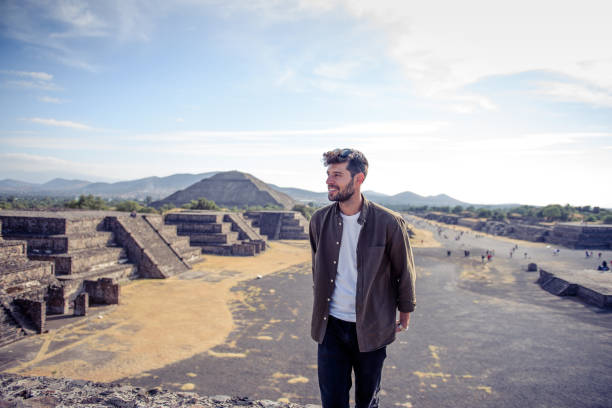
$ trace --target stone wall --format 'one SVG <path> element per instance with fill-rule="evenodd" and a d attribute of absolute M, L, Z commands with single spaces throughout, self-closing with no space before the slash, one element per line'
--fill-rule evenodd
<path fill-rule="evenodd" d="M 550 236 L 552 229 L 544 226 L 502 222 L 498 221 L 488 221 L 478 230 L 494 235 L 502 236 L 535 242 L 548 242 L 548 237 Z"/>
<path fill-rule="evenodd" d="M 427 219 L 454 225 L 458 224 L 458 222 L 461 217 L 454 215 L 447 214 L 434 212 L 430 212 L 430 213 L 425 214 L 425 218 Z"/>
<path fill-rule="evenodd" d="M 608 225 L 589 225 L 573 223 L 559 223 L 553 228 L 550 239 L 550 242 L 572 248 L 591 249 L 612 249 L 612 226 Z"/>
<path fill-rule="evenodd" d="M 41 333 L 45 330 L 46 314 L 46 298 L 49 286 L 57 283 L 54 277 L 53 265 L 47 262 L 31 261 L 26 257 L 27 249 L 26 242 L 20 241 L 5 241 L 0 238 L 0 346 L 20 339 L 29 334 Z"/>
<path fill-rule="evenodd" d="M 517 222 L 486 221 L 469 218 L 463 218 L 453 215 L 432 212 L 425 214 L 424 218 L 453 225 L 460 225 L 486 233 L 535 242 L 547 242 L 572 248 L 595 249 L 612 249 L 612 225 L 593 225 L 573 223 L 559 223 L 552 227 L 546 225 L 521 223 Z"/>
<path fill-rule="evenodd" d="M 259 230 L 260 235 L 265 236 L 270 240 L 287 239 L 297 239 L 301 240 L 308 239 L 308 222 L 300 213 L 293 211 L 248 211 L 244 213 L 244 217 L 250 220 L 252 227 Z"/>
<path fill-rule="evenodd" d="M 265 239 L 253 228 L 249 224 L 240 214 L 215 211 L 202 211 L 186 211 L 169 213 L 165 217 L 165 224 L 176 226 L 178 235 L 188 236 L 190 240 L 190 245 L 201 248 L 202 253 L 230 256 L 253 256 L 266 249 Z"/>

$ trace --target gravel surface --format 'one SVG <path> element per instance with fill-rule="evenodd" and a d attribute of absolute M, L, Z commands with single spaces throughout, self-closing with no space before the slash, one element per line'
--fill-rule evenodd
<path fill-rule="evenodd" d="M 301 405 L 265 400 L 253 401 L 246 397 L 233 397 L 221 395 L 207 397 L 189 392 L 172 392 L 158 388 L 143 388 L 126 385 L 97 383 L 79 380 L 59 379 L 44 377 L 22 377 L 14 375 L 0 374 L 0 408 L 16 407 L 34 407 L 38 408 L 65 407 L 108 407 L 125 408 L 148 407 L 204 407 L 227 408 L 241 407 L 280 408 L 316 408 L 316 405 Z"/>

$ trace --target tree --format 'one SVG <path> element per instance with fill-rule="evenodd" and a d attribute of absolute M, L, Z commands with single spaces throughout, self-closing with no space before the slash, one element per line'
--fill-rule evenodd
<path fill-rule="evenodd" d="M 220 210 L 220 208 L 213 200 L 209 200 L 203 197 L 202 197 L 197 200 L 192 200 L 188 205 L 186 208 L 192 209 L 203 210 Z"/>
<path fill-rule="evenodd" d="M 609 215 L 607 216 L 603 219 L 603 223 L 606 224 L 612 224 L 612 215 Z"/>
<path fill-rule="evenodd" d="M 554 204 L 556 205 L 548 205 L 541 209 L 540 213 L 542 214 L 540 215 L 550 221 L 557 220 L 561 219 L 562 215 L 562 207 L 558 205 Z"/>
<path fill-rule="evenodd" d="M 453 213 L 455 214 L 459 214 L 463 211 L 463 207 L 460 205 L 456 205 L 452 210 Z"/>
<path fill-rule="evenodd" d="M 129 212 L 133 212 L 131 211 L 137 212 L 144 207 L 141 206 L 141 205 L 134 201 L 128 200 L 117 204 L 116 209 L 118 211 Z"/>
<path fill-rule="evenodd" d="M 316 209 L 316 208 L 313 207 L 309 205 L 308 206 L 301 204 L 296 204 L 292 209 L 292 211 L 296 211 L 301 213 L 305 218 L 309 220 Z"/>
<path fill-rule="evenodd" d="M 176 208 L 176 206 L 174 204 L 170 203 L 166 204 L 165 204 L 160 208 L 160 212 L 164 213 L 171 210 L 172 209 Z"/>
<path fill-rule="evenodd" d="M 491 210 L 490 210 L 486 208 L 479 208 L 477 211 L 477 216 L 480 218 L 490 218 L 492 214 Z"/>
<path fill-rule="evenodd" d="M 78 199 L 69 201 L 64 206 L 68 208 L 79 209 L 102 210 L 109 209 L 105 201 L 100 197 L 95 196 L 91 195 L 81 195 Z"/>

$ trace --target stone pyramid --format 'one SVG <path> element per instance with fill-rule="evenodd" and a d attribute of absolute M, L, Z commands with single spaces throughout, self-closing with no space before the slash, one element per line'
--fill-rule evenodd
<path fill-rule="evenodd" d="M 201 198 L 212 200 L 220 206 L 244 208 L 250 206 L 258 206 L 275 205 L 290 210 L 296 202 L 287 195 L 271 188 L 264 182 L 249 174 L 236 171 L 218 173 L 214 176 L 200 181 L 161 200 L 151 204 L 158 208 L 166 204 L 172 204 L 179 206 Z"/>

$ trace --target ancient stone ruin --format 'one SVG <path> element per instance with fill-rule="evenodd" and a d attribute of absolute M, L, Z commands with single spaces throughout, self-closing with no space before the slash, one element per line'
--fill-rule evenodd
<path fill-rule="evenodd" d="M 195 200 L 202 198 L 214 201 L 218 205 L 229 208 L 236 207 L 241 208 L 259 206 L 277 206 L 286 209 L 290 209 L 295 205 L 295 201 L 287 195 L 271 188 L 264 182 L 249 174 L 236 171 L 217 173 L 215 176 L 202 180 L 161 200 L 151 203 L 154 207 L 159 208 L 165 204 L 172 204 L 178 207 Z"/>
<path fill-rule="evenodd" d="M 175 226 L 178 235 L 187 237 L 191 246 L 201 248 L 202 253 L 222 255 L 251 256 L 258 254 L 266 249 L 266 240 L 254 229 L 245 220 L 239 213 L 228 213 L 216 211 L 182 211 L 165 215 L 165 224 Z"/>
<path fill-rule="evenodd" d="M 165 224 L 176 226 L 178 235 L 189 237 L 190 245 L 201 248 L 202 253 L 236 256 L 252 256 L 266 250 L 266 240 L 291 239 L 308 239 L 307 229 L 308 221 L 299 213 L 291 211 L 250 211 L 243 214 L 238 213 L 200 210 L 201 211 L 185 211 L 169 213 L 165 217 Z"/>
<path fill-rule="evenodd" d="M 265 250 L 267 239 L 307 239 L 307 222 L 300 213 L 289 211 L 270 211 L 250 212 L 246 214 L 216 211 L 186 211 L 170 213 L 164 217 L 153 214 L 131 214 L 120 212 L 83 211 L 47 212 L 1 211 L 0 216 L 0 299 L 2 307 L 0 318 L 0 345 L 14 341 L 28 334 L 39 333 L 45 330 L 46 315 L 86 315 L 90 306 L 100 304 L 118 304 L 120 300 L 120 283 L 134 278 L 167 278 L 190 269 L 190 265 L 201 260 L 201 253 L 235 256 L 253 256 Z"/>
<path fill-rule="evenodd" d="M 434 212 L 426 213 L 425 218 L 453 225 L 459 225 L 490 234 L 535 242 L 545 242 L 577 249 L 612 249 L 612 225 L 592 225 L 577 223 L 558 223 L 553 226 L 537 224 L 528 224 L 515 222 L 495 221 L 487 221 L 478 219 L 461 217 L 456 215 L 445 214 Z"/>
<path fill-rule="evenodd" d="M 285 239 L 293 239 L 300 240 L 309 238 L 308 233 L 308 222 L 301 213 L 293 211 L 247 211 L 243 215 L 251 221 L 252 226 L 259 229 L 259 234 L 267 236 L 269 240 Z"/>
<path fill-rule="evenodd" d="M 17 340 L 29 334 L 44 332 L 46 317 L 46 298 L 49 286 L 58 284 L 54 274 L 54 266 L 51 262 L 32 261 L 27 258 L 27 243 L 23 241 L 12 240 L 6 241 L 0 237 L 0 301 L 1 305 L 0 320 L 0 346 Z M 0 229 L 3 223 L 0 219 Z"/>
<path fill-rule="evenodd" d="M 177 236 L 175 227 L 165 225 L 159 215 L 130 215 L 125 213 L 90 211 L 58 212 L 36 212 L 2 211 L 0 217 L 2 236 L 0 243 L 0 298 L 2 302 L 2 320 L 0 324 L 0 344 L 5 344 L 32 333 L 44 331 L 46 314 L 85 314 L 91 304 L 118 304 L 121 282 L 136 278 L 165 278 L 189 269 L 191 263 L 198 261 L 201 253 L 199 249 L 190 247 L 188 238 Z"/>
<path fill-rule="evenodd" d="M 554 226 L 549 241 L 555 244 L 563 245 L 572 248 L 607 249 L 612 249 L 612 225 L 588 225 L 576 223 L 561 223 Z"/>

